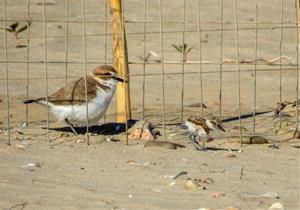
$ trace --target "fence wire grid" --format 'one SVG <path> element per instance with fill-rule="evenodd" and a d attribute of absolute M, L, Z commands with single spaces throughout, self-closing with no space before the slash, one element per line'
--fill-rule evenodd
<path fill-rule="evenodd" d="M 215 115 L 224 120 L 235 117 L 239 127 L 239 135 L 242 139 L 242 127 L 247 126 L 254 132 L 262 132 L 257 125 L 264 127 L 258 120 L 261 113 L 272 111 L 280 103 L 287 101 L 296 101 L 295 130 L 298 130 L 298 95 L 299 90 L 298 51 L 298 0 L 255 1 L 221 0 L 176 0 L 166 1 L 158 0 L 152 1 L 124 0 L 122 4 L 123 10 L 123 19 L 126 30 L 125 35 L 127 39 L 131 102 L 134 119 L 153 119 L 163 127 L 164 140 L 167 138 L 166 128 L 173 123 L 182 123 L 190 115 L 202 116 Z M 10 144 L 12 128 L 31 124 L 47 126 L 46 138 L 50 141 L 52 131 L 48 129 L 54 121 L 48 109 L 29 105 L 22 104 L 23 100 L 47 96 L 74 79 L 87 75 L 96 66 L 107 64 L 111 65 L 113 60 L 111 22 L 109 1 L 101 0 L 85 0 L 80 1 L 70 0 L 1 0 L 0 31 L 0 101 L 1 112 L 0 125 L 3 132 L 2 139 Z M 114 98 L 102 122 L 114 122 L 116 114 Z M 7 29 L 16 23 L 25 29 L 18 33 Z M 242 119 L 244 115 L 249 115 L 246 122 Z"/>

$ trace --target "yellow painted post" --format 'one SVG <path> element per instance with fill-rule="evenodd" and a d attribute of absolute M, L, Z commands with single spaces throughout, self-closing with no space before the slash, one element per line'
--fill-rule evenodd
<path fill-rule="evenodd" d="M 130 93 L 130 83 L 128 74 L 129 72 L 128 63 L 127 46 L 125 34 L 125 29 L 122 12 L 122 5 L 121 0 L 109 0 L 111 19 L 111 24 L 113 44 L 113 64 L 119 75 L 126 79 L 129 82 L 125 83 L 120 83 L 118 84 L 116 96 L 117 96 L 117 122 L 125 123 L 127 119 L 131 119 Z"/>
<path fill-rule="evenodd" d="M 296 0 L 296 8 L 297 6 L 296 10 L 297 8 L 296 14 L 297 12 L 297 19 L 298 21 L 297 20 L 298 24 L 297 22 L 298 32 L 298 43 L 300 40 L 300 28 L 299 30 L 300 22 L 300 0 Z"/>
<path fill-rule="evenodd" d="M 294 135 L 294 138 L 298 131 L 298 126 L 299 122 L 298 117 L 299 97 L 299 65 L 299 58 L 300 36 L 300 27 L 299 29 L 300 23 L 300 0 L 296 0 L 297 18 L 297 30 L 298 34 L 297 43 L 297 74 L 296 93 L 296 127 Z"/>

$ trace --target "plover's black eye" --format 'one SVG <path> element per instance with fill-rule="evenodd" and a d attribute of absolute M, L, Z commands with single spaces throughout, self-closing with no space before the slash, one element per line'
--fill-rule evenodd
<path fill-rule="evenodd" d="M 110 73 L 106 73 L 103 75 L 108 75 L 106 76 L 112 75 Z"/>

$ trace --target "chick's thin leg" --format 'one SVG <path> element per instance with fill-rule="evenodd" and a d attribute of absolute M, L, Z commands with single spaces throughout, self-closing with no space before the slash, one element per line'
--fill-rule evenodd
<path fill-rule="evenodd" d="M 196 138 L 195 133 L 197 132 L 192 132 L 194 133 L 190 133 L 189 136 L 189 137 L 192 142 L 192 143 L 196 149 L 200 150 L 204 150 L 203 149 L 198 143 L 196 140 Z"/>
<path fill-rule="evenodd" d="M 76 130 L 72 124 L 70 123 L 68 119 L 65 119 L 65 122 L 68 124 L 75 135 L 79 135 L 78 134 Z"/>

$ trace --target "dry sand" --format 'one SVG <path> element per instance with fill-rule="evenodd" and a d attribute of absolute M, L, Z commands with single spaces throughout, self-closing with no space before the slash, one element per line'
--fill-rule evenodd
<path fill-rule="evenodd" d="M 168 140 L 186 146 L 175 150 L 159 148 L 144 148 L 141 140 L 129 139 L 129 146 L 126 146 L 125 133 L 113 134 L 102 129 L 106 128 L 115 129 L 111 124 L 94 128 L 101 134 L 91 136 L 91 146 L 86 144 L 84 135 L 73 136 L 68 129 L 49 130 L 52 142 L 48 143 L 45 127 L 46 112 L 44 107 L 33 105 L 28 108 L 29 127 L 23 128 L 19 127 L 25 120 L 26 107 L 21 103 L 26 97 L 26 79 L 27 64 L 14 62 L 27 60 L 27 48 L 15 48 L 14 38 L 8 38 L 8 72 L 9 82 L 12 146 L 7 146 L 6 123 L 7 122 L 5 68 L 4 62 L 0 66 L 0 178 L 0 208 L 5 209 L 195 209 L 203 208 L 222 209 L 231 206 L 241 209 L 266 209 L 274 202 L 281 202 L 286 209 L 300 209 L 299 198 L 299 139 L 293 139 L 287 134 L 276 135 L 270 112 L 257 117 L 257 133 L 270 140 L 270 144 L 244 146 L 242 152 L 229 152 L 228 149 L 240 149 L 239 144 L 230 142 L 238 136 L 237 131 L 230 128 L 239 124 L 237 120 L 223 123 L 228 130 L 225 134 L 214 134 L 217 140 L 207 144 L 208 146 L 227 150 L 196 151 L 188 140 L 187 135 L 179 127 L 180 119 L 182 79 L 181 74 L 165 76 L 166 126 L 166 135 L 161 126 L 162 120 L 162 91 L 161 75 L 145 77 L 145 117 L 158 126 L 163 135 L 158 140 L 164 140 L 164 134 Z M 78 36 L 68 38 L 69 46 L 67 74 L 65 60 L 65 45 L 66 41 L 65 37 L 47 38 L 48 60 L 49 93 L 53 92 L 67 81 L 83 76 L 82 23 L 69 22 L 69 34 Z M 30 39 L 30 60 L 38 63 L 29 63 L 29 97 L 45 96 L 45 65 L 39 62 L 44 60 L 43 22 L 33 22 L 30 28 L 30 35 L 37 37 Z M 266 71 L 280 68 L 278 61 L 274 66 L 258 64 L 257 77 L 257 111 L 272 111 L 280 99 L 279 88 L 280 80 L 278 71 Z M 202 70 L 210 73 L 203 75 L 203 100 L 209 107 L 203 111 L 205 115 L 212 113 L 218 116 L 220 65 L 202 65 Z M 238 112 L 236 65 L 222 65 L 223 70 L 232 72 L 223 74 L 222 119 L 237 116 Z M 199 65 L 187 64 L 185 70 L 184 116 L 201 114 L 201 108 L 187 106 L 200 101 L 200 86 Z M 262 24 L 263 29 L 258 31 L 258 58 L 272 59 L 280 56 L 280 29 L 278 24 Z M 87 55 L 87 70 L 106 62 L 111 63 L 111 42 L 109 34 L 105 45 L 105 36 L 86 36 Z M 296 61 L 296 48 L 297 32 L 295 28 L 289 28 L 295 20 L 294 0 L 284 1 L 284 21 L 286 22 L 282 38 L 282 55 L 286 55 Z M 219 29 L 219 24 L 203 24 L 202 41 L 202 60 L 220 63 L 220 32 L 211 29 Z M 161 56 L 160 45 L 158 1 L 148 1 L 148 21 L 157 21 L 146 26 L 148 33 L 146 37 L 146 52 L 152 50 Z M 250 113 L 253 107 L 253 88 L 254 80 L 253 65 L 242 65 L 241 69 L 241 102 L 242 114 Z M 140 62 L 138 56 L 143 55 L 144 39 L 144 24 L 127 23 L 129 59 L 132 62 Z M 174 32 L 182 29 L 183 25 L 178 23 L 165 23 L 164 28 L 164 40 L 164 60 L 169 61 L 180 61 L 180 56 L 170 45 L 182 43 L 182 33 Z M 296 70 L 289 70 L 295 67 L 284 60 L 282 70 L 282 100 L 296 100 Z M 143 76 L 132 76 L 131 87 L 133 119 L 142 119 Z M 239 31 L 240 60 L 255 58 L 255 29 Z M 260 1 L 259 21 L 280 22 L 280 1 L 269 1 Z M 201 5 L 201 18 L 203 22 L 220 21 L 220 1 L 202 0 Z M 239 22 L 253 22 L 239 25 L 243 28 L 255 26 L 255 1 L 239 1 Z M 105 1 L 86 0 L 86 21 L 105 20 Z M 162 1 L 164 21 L 182 21 L 182 1 Z M 7 20 L 17 20 L 27 18 L 27 10 L 26 1 L 10 0 L 7 4 Z M 223 59 L 236 60 L 235 31 L 229 30 L 223 32 Z M 126 19 L 135 21 L 144 19 L 143 6 L 144 1 L 131 0 L 124 2 Z M 65 1 L 55 1 L 47 7 L 47 20 L 65 20 Z M 199 48 L 197 23 L 186 23 L 186 30 L 185 39 L 189 46 Z M 47 22 L 47 36 L 62 36 L 66 34 L 64 22 Z M 232 23 L 224 25 L 225 29 L 234 28 L 233 1 L 224 1 L 224 21 Z M 211 178 L 214 182 L 194 190 L 185 189 L 184 184 L 188 178 L 199 179 Z M 30 19 L 43 21 L 41 0 L 32 0 L 30 5 Z M 81 1 L 70 0 L 70 20 L 81 20 Z M 86 27 L 88 35 L 105 33 L 105 23 L 87 23 Z M 196 21 L 196 1 L 186 1 L 186 21 Z M 165 64 L 165 73 L 181 73 L 182 65 Z M 161 70 L 161 64 L 146 64 L 146 73 L 159 74 Z M 106 117 L 106 122 L 115 122 L 115 98 Z M 245 135 L 252 134 L 253 122 L 250 117 L 241 122 L 248 130 Z M 143 66 L 138 64 L 130 64 L 131 74 L 142 74 Z M 199 51 L 195 48 L 188 56 L 189 61 L 199 61 Z M 276 192 L 280 198 L 266 198 L 261 195 L 267 192 Z M 167 177 L 186 170 L 187 175 L 180 176 L 175 180 Z M 4 42 L 0 41 L 0 59 L 4 60 Z M 54 122 L 50 115 L 50 128 L 62 128 L 60 124 Z M 213 198 L 215 192 L 225 193 L 225 197 Z M 274 149 L 267 147 L 274 142 L 280 149 Z M 39 163 L 37 167 L 27 167 L 28 163 Z M 122 140 L 115 142 L 106 140 L 111 138 Z M 26 38 L 22 38 L 22 43 L 26 45 Z M 3 7 L 1 3 L 0 8 L 2 18 Z M 0 28 L 5 25 L 0 20 Z M 1 29 L 0 36 L 4 35 Z"/>

